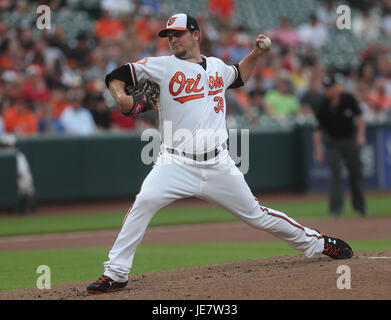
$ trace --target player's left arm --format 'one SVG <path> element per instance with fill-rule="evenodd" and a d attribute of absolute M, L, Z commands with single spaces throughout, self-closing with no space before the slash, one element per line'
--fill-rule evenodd
<path fill-rule="evenodd" d="M 108 88 L 110 92 L 113 97 L 117 102 L 121 113 L 125 115 L 131 114 L 130 113 L 134 106 L 134 101 L 133 96 L 129 95 L 126 94 L 125 87 L 125 82 L 122 81 L 117 79 L 113 79 L 108 83 Z"/>
<path fill-rule="evenodd" d="M 126 116 L 139 114 L 151 110 L 156 110 L 157 108 L 160 92 L 159 85 L 152 80 L 147 78 L 148 75 L 139 70 L 139 80 L 147 80 L 141 83 L 138 83 L 135 70 L 134 63 L 121 66 L 115 69 L 105 77 L 105 83 L 114 99 L 116 100 L 119 106 L 121 113 Z M 146 64 L 149 58 L 147 58 L 139 62 L 141 64 Z"/>
<path fill-rule="evenodd" d="M 239 70 L 243 83 L 247 82 L 251 76 L 258 62 L 260 57 L 268 51 L 270 50 L 270 48 L 266 49 L 262 49 L 259 47 L 259 43 L 263 41 L 261 40 L 267 37 L 263 34 L 260 34 L 255 41 L 254 44 L 252 51 L 245 57 L 239 62 Z"/>

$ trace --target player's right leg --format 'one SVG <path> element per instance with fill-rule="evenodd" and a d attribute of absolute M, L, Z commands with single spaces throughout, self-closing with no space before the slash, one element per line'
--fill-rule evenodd
<path fill-rule="evenodd" d="M 141 242 L 148 225 L 155 213 L 160 209 L 177 199 L 193 196 L 199 190 L 199 182 L 194 170 L 189 166 L 172 162 L 165 163 L 164 158 L 165 152 L 159 159 L 142 184 L 141 190 L 137 196 L 133 205 L 129 210 L 124 220 L 123 225 L 115 242 L 108 255 L 109 260 L 104 263 L 105 274 L 96 282 L 90 285 L 86 290 L 90 293 L 102 293 L 110 290 L 111 284 L 115 287 L 121 287 L 121 284 L 126 284 L 131 267 L 136 248 Z M 95 288 L 104 288 L 102 292 Z"/>
<path fill-rule="evenodd" d="M 302 251 L 306 257 L 310 258 L 317 253 L 323 253 L 335 259 L 342 259 L 351 257 L 353 253 L 351 249 L 346 243 L 339 239 L 328 237 L 311 228 L 306 227 L 302 225 L 282 212 L 269 208 L 260 205 L 257 199 L 255 199 L 243 176 L 233 163 L 228 160 L 227 164 L 223 164 L 209 168 L 202 190 L 202 198 L 215 203 L 219 205 L 246 223 L 255 228 L 261 229 L 270 233 L 290 245 L 294 249 Z"/>

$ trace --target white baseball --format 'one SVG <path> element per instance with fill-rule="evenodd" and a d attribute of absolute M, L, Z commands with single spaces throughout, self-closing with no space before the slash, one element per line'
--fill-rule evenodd
<path fill-rule="evenodd" d="M 271 46 L 271 39 L 267 37 L 263 38 L 259 43 L 259 47 L 264 50 L 269 49 Z"/>

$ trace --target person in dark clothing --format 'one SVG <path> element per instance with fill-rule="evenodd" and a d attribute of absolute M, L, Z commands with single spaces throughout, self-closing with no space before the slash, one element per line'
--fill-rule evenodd
<path fill-rule="evenodd" d="M 321 92 L 321 79 L 312 76 L 309 86 L 308 90 L 304 93 L 301 99 L 302 110 L 303 108 L 307 111 L 315 113 L 318 108 L 321 104 L 323 99 L 323 95 Z"/>
<path fill-rule="evenodd" d="M 361 110 L 357 101 L 353 95 L 344 91 L 336 82 L 333 76 L 328 76 L 323 79 L 324 94 L 324 98 L 315 114 L 318 124 L 317 128 L 313 131 L 313 141 L 316 161 L 323 164 L 324 158 L 321 147 L 322 139 L 322 133 L 324 133 L 325 155 L 331 170 L 331 180 L 329 188 L 329 206 L 330 214 L 337 219 L 342 214 L 344 198 L 343 199 L 344 191 L 342 177 L 342 162 L 344 162 L 348 170 L 351 190 L 352 194 L 352 203 L 353 207 L 360 215 L 364 217 L 368 215 L 364 197 L 362 178 L 362 170 L 360 158 L 360 149 L 365 142 L 365 121 Z"/>
<path fill-rule="evenodd" d="M 111 113 L 109 109 L 108 109 L 104 100 L 102 97 L 98 97 L 100 98 L 95 99 L 93 105 L 91 109 L 91 113 L 98 129 L 103 130 L 107 130 L 111 128 L 112 121 L 111 117 Z"/>

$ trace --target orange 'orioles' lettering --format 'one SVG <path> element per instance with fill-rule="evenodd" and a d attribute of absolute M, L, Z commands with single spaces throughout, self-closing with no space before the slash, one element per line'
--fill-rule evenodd
<path fill-rule="evenodd" d="M 197 88 L 201 77 L 199 73 L 195 79 L 191 78 L 186 78 L 185 74 L 179 71 L 178 70 L 172 78 L 169 84 L 169 92 L 174 96 L 178 96 L 185 88 L 185 92 L 190 95 L 176 98 L 173 100 L 183 103 L 190 100 L 202 98 L 204 97 L 204 93 L 198 93 L 203 91 L 205 87 Z M 180 85 L 174 90 L 174 84 Z"/>
<path fill-rule="evenodd" d="M 215 77 L 211 76 L 209 78 L 209 88 L 211 89 L 215 89 L 220 88 L 224 86 L 223 78 L 218 76 L 218 74 L 216 71 L 216 75 Z"/>
<path fill-rule="evenodd" d="M 223 78 L 218 76 L 218 74 L 216 71 L 216 75 L 215 77 L 211 76 L 209 78 L 209 89 L 210 87 L 211 91 L 209 91 L 208 95 L 214 95 L 222 92 L 223 91 L 222 87 L 224 87 L 224 85 Z"/>

